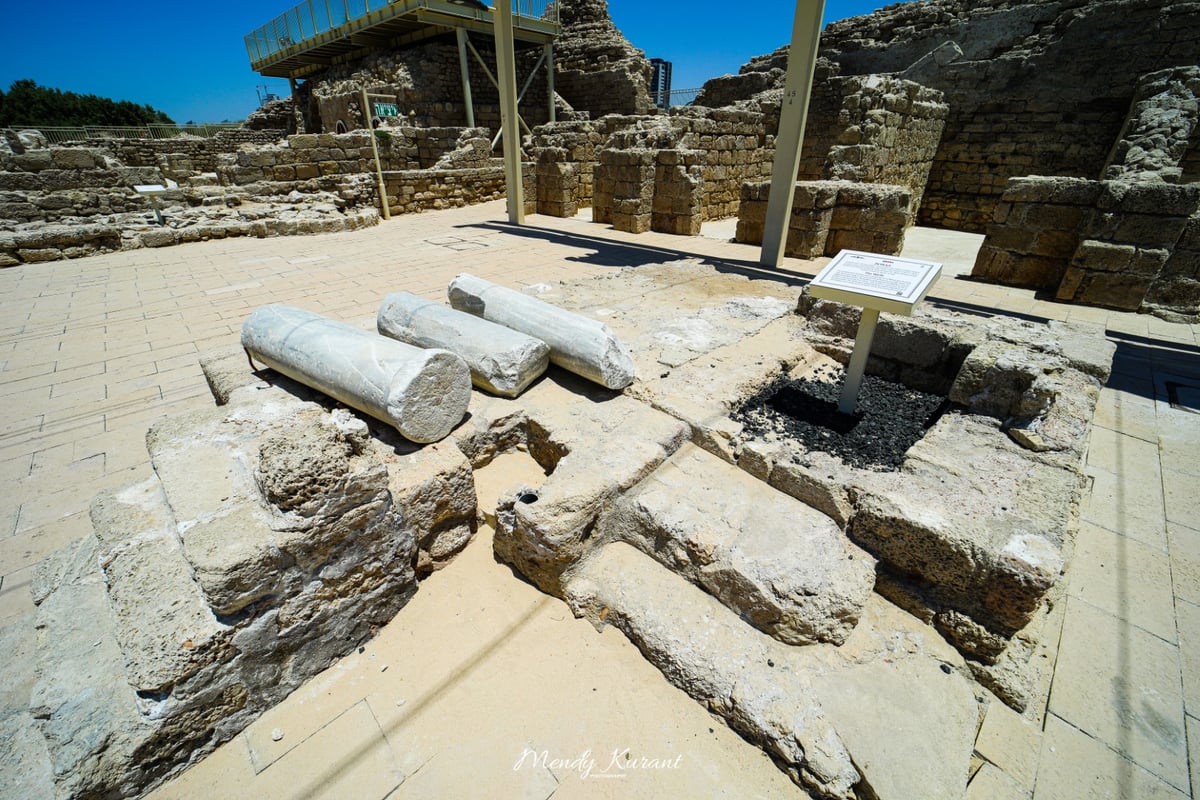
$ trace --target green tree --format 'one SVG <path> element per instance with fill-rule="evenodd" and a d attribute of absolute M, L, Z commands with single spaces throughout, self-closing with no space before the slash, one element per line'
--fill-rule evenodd
<path fill-rule="evenodd" d="M 21 79 L 13 82 L 7 94 L 0 92 L 0 127 L 17 124 L 56 126 L 99 125 L 127 126 L 154 123 L 174 124 L 169 116 L 147 104 L 140 105 L 128 100 L 116 101 L 90 94 L 84 95 L 53 88 L 39 86 L 32 79 Z"/>

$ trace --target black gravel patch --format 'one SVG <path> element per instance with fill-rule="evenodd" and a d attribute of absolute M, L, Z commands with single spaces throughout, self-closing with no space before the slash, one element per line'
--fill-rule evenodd
<path fill-rule="evenodd" d="M 864 376 L 855 415 L 840 414 L 837 405 L 842 385 L 842 371 L 830 369 L 815 379 L 781 380 L 751 398 L 730 416 L 744 426 L 745 436 L 796 442 L 804 451 L 829 453 L 850 466 L 877 471 L 897 471 L 909 448 L 919 440 L 949 406 L 947 398 L 922 392 L 873 376 Z M 803 464 L 803 453 L 797 453 L 792 459 Z"/>

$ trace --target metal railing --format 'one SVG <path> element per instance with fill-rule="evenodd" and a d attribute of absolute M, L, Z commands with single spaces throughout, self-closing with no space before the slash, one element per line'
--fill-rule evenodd
<path fill-rule="evenodd" d="M 651 91 L 650 96 L 653 103 L 660 108 L 665 110 L 673 107 L 687 105 L 694 101 L 700 90 L 699 88 L 694 88 L 690 89 L 685 89 L 673 90 L 669 92 Z"/>
<path fill-rule="evenodd" d="M 421 0 L 306 0 L 244 37 L 250 61 L 254 64 L 350 23 L 394 5 L 399 7 L 395 11 L 399 13 L 426 6 Z M 511 0 L 514 18 L 523 17 L 558 23 L 558 3 L 554 0 Z M 487 7 L 475 0 L 447 0 L 451 5 L 482 10 Z"/>
<path fill-rule="evenodd" d="M 63 126 L 15 125 L 5 126 L 15 131 L 26 130 L 38 130 L 51 144 L 97 138 L 150 139 L 168 139 L 186 135 L 209 138 L 224 130 L 241 128 L 241 123 L 215 123 L 196 125 L 150 124 L 139 126 Z"/>

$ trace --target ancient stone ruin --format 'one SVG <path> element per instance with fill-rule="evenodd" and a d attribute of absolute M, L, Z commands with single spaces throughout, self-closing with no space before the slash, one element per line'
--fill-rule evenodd
<path fill-rule="evenodd" d="M 512 380 L 456 380 L 468 411 L 447 433 L 403 435 L 403 419 L 383 421 L 261 365 L 274 351 L 251 335 L 252 364 L 243 352 L 209 354 L 202 363 L 217 405 L 156 424 L 146 437 L 154 478 L 95 498 L 91 535 L 38 565 L 33 619 L 7 630 L 15 686 L 33 685 L 30 697 L 4 691 L 5 771 L 20 796 L 134 796 L 204 757 L 301 684 L 365 641 L 466 546 L 482 522 L 495 523 L 494 554 L 580 617 L 619 628 L 668 679 L 765 751 L 798 784 L 819 798 L 899 800 L 963 796 L 982 703 L 1003 702 L 1020 711 L 1046 693 L 1038 647 L 1076 536 L 1088 427 L 1113 354 L 1099 328 L 972 317 L 937 309 L 881 320 L 867 368 L 872 380 L 931 397 L 930 411 L 890 465 L 856 462 L 793 436 L 797 395 L 841 380 L 860 314 L 781 282 L 677 260 L 533 291 L 539 301 L 605 325 L 632 363 L 582 374 L 545 332 L 523 330 L 537 341 Z M 986 233 L 974 276 L 1052 291 L 1058 299 L 1194 319 L 1200 302 L 1196 72 L 1200 11 L 1190 2 L 927 0 L 828 27 L 786 247 L 809 259 L 850 248 L 895 254 L 913 223 Z M 381 202 L 397 213 L 497 199 L 505 191 L 485 95 L 476 128 L 464 126 L 454 83 L 430 67 L 451 57 L 447 42 L 428 42 L 399 55 L 377 52 L 314 77 L 244 130 L 211 140 L 91 141 L 56 147 L 15 131 L 0 148 L 0 266 L 227 236 L 317 232 L 377 224 Z M 613 28 L 603 1 L 564 3 L 558 90 L 562 120 L 536 124 L 524 142 L 527 205 L 540 213 L 569 217 L 590 206 L 595 223 L 695 236 L 705 220 L 737 216 L 740 241 L 761 240 L 780 103 L 781 53 L 764 56 L 705 87 L 697 105 L 658 114 L 644 92 L 644 58 Z M 511 487 L 495 509 L 476 498 L 472 473 L 512 450 L 530 454 L 546 477 Z M 409 112 L 398 124 L 367 129 L 352 92 L 365 78 L 391 87 Z M 455 311 L 517 328 L 487 311 L 494 288 L 458 279 L 431 325 L 454 327 Z M 419 307 L 384 297 L 376 329 L 405 339 Z M 134 184 L 164 184 L 162 226 Z M 373 141 L 384 165 L 384 198 L 375 187 Z M 508 353 L 529 344 L 504 338 Z"/>
<path fill-rule="evenodd" d="M 1056 299 L 1193 320 L 1200 305 L 1190 191 L 1200 173 L 1196 64 L 1200 57 L 1195 5 L 1182 2 L 929 0 L 831 24 L 824 30 L 798 181 L 863 184 L 854 190 L 817 184 L 798 193 L 786 253 L 805 258 L 848 247 L 895 253 L 913 223 L 990 234 L 974 276 L 1051 292 Z M 45 149 L 12 131 L 0 149 L 0 264 L 46 261 L 127 247 L 156 246 L 224 236 L 305 233 L 374 224 L 382 204 L 395 214 L 480 202 L 504 196 L 497 93 L 474 54 L 469 61 L 476 129 L 468 125 L 454 36 L 383 46 L 306 75 L 290 99 L 260 110 L 244 129 L 209 140 L 95 141 Z M 604 0 L 574 0 L 560 4 L 553 98 L 537 76 L 537 52 L 521 52 L 518 74 L 530 78 L 521 113 L 529 127 L 523 142 L 526 210 L 564 217 L 592 207 L 592 220 L 624 230 L 696 235 L 704 221 L 738 216 L 740 241 L 760 242 L 787 49 L 753 59 L 736 74 L 709 80 L 692 104 L 663 113 L 648 100 L 648 61 L 613 25 Z M 375 121 L 385 197 L 380 199 L 360 91 L 365 85 L 396 98 L 401 118 Z M 166 184 L 166 226 L 153 225 L 148 199 L 131 191 L 135 184 Z M 1094 182 L 1107 201 L 1063 197 L 1056 181 L 1065 178 Z M 1121 201 L 1130 185 L 1135 196 L 1166 192 L 1149 213 Z M 467 36 L 483 64 L 496 56 L 487 36 Z"/>
<path fill-rule="evenodd" d="M 442 442 L 416 447 L 378 414 L 362 415 L 271 370 L 252 371 L 243 353 L 212 354 L 203 363 L 218 406 L 158 423 L 147 437 L 155 478 L 96 498 L 92 508 L 94 535 L 42 563 L 35 582 L 37 654 L 17 662 L 37 676 L 30 706 L 7 715 L 44 796 L 129 795 L 158 782 L 228 739 L 302 682 L 363 641 L 468 542 L 480 520 L 495 520 L 495 554 L 597 626 L 616 625 L 676 684 L 766 750 L 795 781 L 821 798 L 961 797 L 985 692 L 1020 710 L 1043 690 L 1044 666 L 1034 654 L 1072 544 L 1084 482 L 1081 470 L 1088 425 L 1113 352 L 1098 328 L 971 318 L 936 309 L 882 320 L 869 366 L 872 378 L 939 397 L 940 409 L 893 468 L 861 466 L 747 423 L 742 408 L 782 382 L 837 383 L 852 344 L 858 310 L 809 296 L 781 282 L 743 277 L 689 260 L 629 268 L 606 278 L 541 288 L 534 297 L 494 295 L 484 282 L 456 280 L 447 297 L 469 312 L 499 315 L 526 302 L 563 316 L 572 353 L 615 336 L 638 378 L 621 393 L 555 368 L 513 397 L 472 390 L 466 417 Z M 472 471 L 518 448 L 542 466 L 544 481 L 511 486 L 495 509 L 480 505 L 472 486 Z M 882 737 L 858 710 L 868 697 L 879 719 L 914 733 Z M 580 321 L 604 309 L 605 326 Z M 650 285 L 657 302 L 637 302 Z"/>

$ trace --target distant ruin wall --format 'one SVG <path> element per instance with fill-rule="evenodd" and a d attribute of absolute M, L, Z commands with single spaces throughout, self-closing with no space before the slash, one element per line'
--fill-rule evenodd
<path fill-rule="evenodd" d="M 675 196 L 670 215 L 661 207 L 658 213 L 661 225 L 653 230 L 690 233 L 695 220 L 726 218 L 737 214 L 742 183 L 770 176 L 774 139 L 766 134 L 762 113 L 731 109 L 680 108 L 669 115 L 612 116 L 596 121 L 574 121 L 544 125 L 535 130 L 534 149 L 540 175 L 539 213 L 569 216 L 579 207 L 596 207 L 600 221 L 607 221 L 614 197 L 645 196 L 647 207 L 621 219 L 642 230 L 649 228 L 658 164 L 670 174 L 661 176 L 667 182 L 685 180 L 673 168 L 687 166 L 687 190 Z M 636 189 L 625 184 L 635 179 L 623 169 L 634 162 L 645 167 Z M 640 151 L 649 155 L 606 156 L 609 151 Z M 686 197 L 697 206 L 686 211 L 679 207 Z M 657 155 L 665 151 L 680 151 L 679 157 Z M 668 215 L 688 217 L 688 221 L 667 220 Z M 666 188 L 663 198 L 675 191 Z"/>
<path fill-rule="evenodd" d="M 607 0 L 571 0 L 560 5 L 561 35 L 555 44 L 556 90 L 575 110 L 588 112 L 594 120 L 608 114 L 647 114 L 657 111 L 649 96 L 649 85 L 652 69 L 643 51 L 632 46 L 611 20 Z"/>
<path fill-rule="evenodd" d="M 843 74 L 896 72 L 944 92 L 950 111 L 942 144 L 934 163 L 920 217 L 921 223 L 983 232 L 1010 177 L 1052 175 L 1095 179 L 1101 176 L 1114 142 L 1118 140 L 1140 76 L 1167 68 L 1200 63 L 1200 4 L 1159 0 L 1123 0 L 1014 2 L 1010 0 L 929 0 L 893 5 L 874 14 L 830 24 L 822 37 L 821 53 L 840 64 Z M 925 58 L 951 42 L 962 54 L 952 60 Z"/>
<path fill-rule="evenodd" d="M 361 88 L 365 85 L 370 92 L 393 96 L 404 124 L 418 127 L 451 127 L 467 125 L 467 109 L 464 98 L 458 49 L 454 37 L 450 36 L 416 46 L 375 50 L 359 60 L 330 68 L 306 81 L 299 95 L 307 133 L 336 133 L 365 127 L 366 119 L 361 108 Z M 494 131 L 500 129 L 500 105 L 498 93 L 487 73 L 472 54 L 468 60 L 475 123 Z M 520 104 L 520 113 L 530 126 L 549 120 L 549 100 L 544 63 L 538 70 Z M 516 76 L 521 87 L 537 65 L 541 49 L 518 52 Z M 491 37 L 473 34 L 469 41 L 494 73 L 495 67 L 495 46 Z"/>
<path fill-rule="evenodd" d="M 1141 77 L 1121 136 L 1114 147 L 1103 177 L 1110 180 L 1159 181 L 1170 183 L 1186 183 L 1200 180 L 1188 163 L 1189 157 L 1196 158 L 1195 152 L 1200 135 L 1200 66 L 1188 66 L 1164 70 Z"/>

